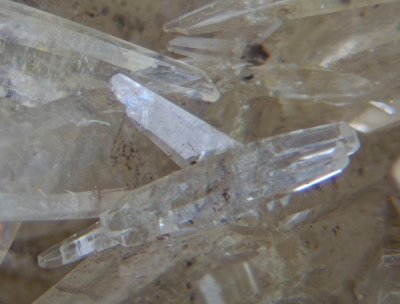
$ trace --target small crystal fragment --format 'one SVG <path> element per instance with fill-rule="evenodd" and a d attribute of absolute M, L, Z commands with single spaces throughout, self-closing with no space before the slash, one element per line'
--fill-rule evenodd
<path fill-rule="evenodd" d="M 276 1 L 270 0 L 252 0 L 248 1 L 232 0 L 220 0 L 206 5 L 165 24 L 164 30 L 168 32 L 176 31 L 185 34 L 191 35 L 214 32 L 226 28 L 239 27 L 246 26 L 268 21 L 273 22 L 282 19 L 296 19 L 318 15 L 327 14 L 377 4 L 396 1 L 394 0 L 361 0 L 343 1 L 321 0 L 280 0 Z"/>
<path fill-rule="evenodd" d="M 9 248 L 14 240 L 20 226 L 20 223 L 3 222 L 1 223 L 0 224 L 0 266 L 7 253 Z"/>
<path fill-rule="evenodd" d="M 56 245 L 41 253 L 38 257 L 39 266 L 43 268 L 52 268 L 71 263 L 81 259 L 86 256 L 117 246 L 118 242 L 107 237 L 99 222 L 96 223 L 78 234 L 75 234 L 61 243 Z"/>

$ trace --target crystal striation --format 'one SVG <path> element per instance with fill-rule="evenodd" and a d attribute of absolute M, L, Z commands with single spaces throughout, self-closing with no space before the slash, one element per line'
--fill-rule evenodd
<path fill-rule="evenodd" d="M 122 74 L 117 74 L 111 78 L 110 82 L 111 88 L 120 102 L 126 106 L 126 111 L 128 116 L 138 127 L 142 131 L 165 152 L 173 158 L 176 163 L 183 167 L 189 163 L 195 163 L 199 158 L 203 158 L 211 154 L 218 154 L 232 147 L 240 144 L 229 137 L 203 121 L 169 101 Z"/>
<path fill-rule="evenodd" d="M 25 105 L 32 106 L 50 101 L 71 94 L 79 94 L 79 90 L 106 87 L 109 78 L 119 71 L 123 71 L 138 81 L 162 94 L 178 94 L 209 101 L 217 101 L 219 93 L 203 72 L 198 69 L 149 50 L 38 10 L 9 1 L 3 0 L 0 4 L 0 49 L 2 56 L 0 63 L 1 87 L 0 91 Z"/>
<path fill-rule="evenodd" d="M 171 32 L 175 31 L 190 35 L 206 33 L 218 31 L 224 28 L 240 27 L 244 26 L 253 25 L 262 22 L 272 22 L 281 19 L 295 19 L 336 12 L 377 4 L 396 1 L 397 0 L 361 0 L 343 1 L 321 0 L 253 0 L 246 1 L 234 0 L 219 0 L 182 16 L 177 19 L 167 23 L 164 27 L 164 31 Z"/>

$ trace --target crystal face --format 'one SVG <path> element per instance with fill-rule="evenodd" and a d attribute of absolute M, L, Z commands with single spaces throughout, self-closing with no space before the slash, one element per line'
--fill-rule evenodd
<path fill-rule="evenodd" d="M 114 73 L 118 71 L 124 71 L 136 79 L 157 91 L 165 94 L 172 93 L 182 94 L 195 98 L 211 101 L 215 101 L 219 96 L 218 92 L 201 71 L 162 55 L 113 37 L 43 12 L 8 1 L 1 1 L 0 30 L 2 58 L 1 68 L 2 82 L 2 91 L 23 104 L 29 106 L 33 106 L 38 103 L 44 103 L 73 94 L 79 94 L 79 90 L 100 88 L 105 86 L 104 82 Z M 24 23 L 18 22 L 23 18 Z"/>
<path fill-rule="evenodd" d="M 0 221 L 0 297 L 0 303 L 112 303 L 317 303 L 386 304 L 399 302 L 399 225 L 400 221 L 399 176 L 399 25 L 400 1 L 295 1 L 227 0 L 206 4 L 202 0 L 142 1 L 29 1 L 31 5 L 155 49 L 157 53 L 14 2 L 0 1 L 0 105 Z M 165 22 L 168 30 L 196 36 L 179 36 L 161 31 Z M 34 261 L 38 252 L 39 267 L 56 269 L 39 270 Z M 167 51 L 175 52 L 174 59 L 166 57 Z M 60 267 L 80 260 L 80 264 Z M 80 219 L 79 223 L 61 220 Z M 18 233 L 19 221 L 25 221 Z"/>
<path fill-rule="evenodd" d="M 229 137 L 170 102 L 146 88 L 135 82 L 122 74 L 119 74 L 112 77 L 110 81 L 112 91 L 117 97 L 119 101 L 127 107 L 127 115 L 138 127 L 154 141 L 158 143 L 157 145 L 173 158 L 175 162 L 183 166 L 189 162 L 195 163 L 199 158 L 214 153 L 218 154 L 229 148 L 240 144 Z"/>

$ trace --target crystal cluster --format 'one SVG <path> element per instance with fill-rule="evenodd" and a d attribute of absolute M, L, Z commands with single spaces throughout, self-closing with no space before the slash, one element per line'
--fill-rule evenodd
<path fill-rule="evenodd" d="M 398 123 L 400 119 L 398 46 L 400 2 L 395 0 L 324 1 L 320 0 L 220 0 L 208 4 L 165 24 L 163 31 L 187 35 L 171 37 L 167 49 L 183 58 L 175 59 L 13 1 L 0 0 L 0 222 L 0 264 L 6 256 L 22 221 L 46 221 L 95 219 L 95 223 L 39 254 L 38 263 L 43 268 L 56 268 L 83 260 L 73 271 L 38 299 L 35 303 L 264 303 L 279 304 L 302 303 L 373 303 L 386 304 L 399 302 L 400 244 L 398 237 L 400 222 L 400 147 Z M 153 166 L 158 173 L 143 176 L 142 169 Z M 278 120 L 280 128 L 268 129 Z"/>

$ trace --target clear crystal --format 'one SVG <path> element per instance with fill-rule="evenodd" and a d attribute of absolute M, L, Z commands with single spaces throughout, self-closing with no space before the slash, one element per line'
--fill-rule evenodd
<path fill-rule="evenodd" d="M 17 223 L 13 223 L 3 222 L 4 223 L 0 223 L 0 264 L 2 263 L 6 255 L 9 248 L 13 242 L 16 235 L 21 224 Z"/>
<path fill-rule="evenodd" d="M 167 151 L 171 151 L 180 164 L 187 166 L 188 162 L 207 157 L 213 154 L 219 154 L 229 148 L 241 147 L 241 145 L 192 115 L 151 91 L 146 89 L 127 77 L 119 74 L 112 78 L 110 84 L 117 97 L 127 108 L 128 116 L 143 129 L 161 147 L 167 147 Z M 345 165 L 342 161 L 346 162 L 347 154 L 353 154 L 358 148 L 358 142 L 353 131 L 344 124 L 337 124 L 314 130 L 297 138 L 295 131 L 293 140 L 290 135 L 278 137 L 275 143 L 274 139 L 267 141 L 266 145 L 274 144 L 278 145 L 279 149 L 292 149 L 302 144 L 309 144 L 311 148 L 304 148 L 310 159 L 305 162 L 305 174 L 308 166 L 312 167 L 313 172 L 310 176 L 304 177 L 307 181 L 293 190 L 300 190 L 320 181 L 341 170 Z M 84 231 L 78 235 L 72 237 L 42 253 L 39 257 L 40 266 L 47 268 L 73 262 L 91 254 L 115 246 L 115 241 L 111 241 L 105 230 L 97 225 L 95 229 Z M 120 204 L 123 197 L 129 198 L 138 195 L 134 192 L 122 192 L 110 197 L 115 199 L 112 203 L 108 201 L 108 206 L 114 205 L 118 199 Z M 336 142 L 343 142 L 345 151 L 340 147 L 338 151 L 334 151 Z M 177 134 L 187 134 L 187 136 L 171 137 L 171 129 Z M 102 199 L 107 202 L 110 193 L 101 194 Z M 295 169 L 300 169 L 302 165 L 300 159 Z M 324 149 L 333 149 L 324 156 Z M 249 203 L 255 205 L 254 198 L 250 198 Z M 189 206 L 188 210 L 179 211 L 188 213 L 193 208 Z M 275 176 L 270 172 L 271 177 L 278 180 L 281 178 Z M 220 193 L 207 195 L 220 197 Z M 174 224 L 175 219 L 166 219 Z M 210 170 L 208 166 L 202 167 L 206 170 Z M 318 153 L 322 153 L 322 157 L 318 158 Z M 331 165 L 329 160 L 331 156 L 333 160 Z M 213 181 L 204 181 L 209 185 Z M 289 177 L 292 171 L 285 174 Z M 167 233 L 160 230 L 159 234 Z M 201 182 L 195 178 L 195 183 Z M 188 189 L 182 188 L 183 193 Z M 189 168 L 190 172 L 197 172 Z M 227 192 L 226 197 L 231 196 Z M 54 259 L 58 263 L 52 263 Z M 185 173 L 188 175 L 196 173 Z M 205 150 L 210 151 L 204 154 Z M 210 197 L 206 197 L 207 202 Z"/>
<path fill-rule="evenodd" d="M 191 163 L 195 163 L 200 158 L 213 154 L 218 154 L 230 148 L 240 144 L 229 137 L 198 118 L 136 82 L 121 74 L 117 74 L 111 78 L 110 83 L 112 90 L 120 102 L 126 106 L 126 111 L 128 116 L 138 127 L 143 132 L 165 152 L 173 158 L 176 163 L 183 167 Z"/>
<path fill-rule="evenodd" d="M 389 126 L 393 126 L 400 123 L 400 100 L 392 100 L 388 102 L 370 102 L 370 106 L 358 115 L 352 119 L 349 123 L 353 128 L 361 132 L 366 133 L 370 133 L 375 131 Z"/>
<path fill-rule="evenodd" d="M 235 148 L 221 155 L 189 168 L 183 170 L 134 191 L 124 197 L 118 204 L 119 208 L 106 211 L 100 215 L 102 224 L 110 231 L 109 235 L 119 240 L 123 245 L 132 245 L 154 240 L 157 236 L 165 234 L 184 233 L 204 227 L 238 221 L 249 210 L 256 208 L 260 199 L 264 200 L 295 191 L 299 191 L 342 171 L 348 164 L 348 155 L 357 150 L 359 145 L 356 134 L 346 124 L 333 124 L 287 134 L 264 140 L 259 143 L 250 144 L 245 147 Z"/>
<path fill-rule="evenodd" d="M 164 26 L 164 30 L 168 32 L 175 31 L 190 35 L 212 32 L 231 27 L 238 27 L 256 24 L 260 22 L 273 21 L 281 19 L 295 19 L 336 12 L 372 5 L 396 1 L 394 0 L 362 0 L 342 1 L 320 0 L 305 0 L 301 1 L 295 0 L 280 0 L 276 1 L 270 0 L 250 0 L 246 1 L 234 0 L 220 0 L 209 4 L 194 11 L 184 15 L 175 20 L 169 22 Z"/>
<path fill-rule="evenodd" d="M 72 94 L 79 94 L 80 90 L 106 87 L 108 79 L 117 72 L 125 72 L 138 81 L 162 94 L 181 94 L 194 98 L 210 101 L 216 101 L 219 96 L 218 92 L 202 71 L 190 66 L 157 53 L 44 12 L 9 1 L 0 1 L 0 48 L 2 55 L 0 63 L 2 79 L 1 84 L 1 92 L 25 105 L 32 106 L 51 101 Z M 24 23 L 19 23 L 22 18 Z"/>
<path fill-rule="evenodd" d="M 142 131 L 158 146 L 174 159 L 182 168 L 215 154 L 219 154 L 230 148 L 242 145 L 210 125 L 164 98 L 122 74 L 117 74 L 110 79 L 110 87 L 121 104 L 125 105 L 127 114 L 134 124 Z M 117 246 L 118 242 L 109 238 L 100 223 L 96 223 L 93 227 L 85 230 L 50 248 L 39 255 L 38 260 L 40 266 L 44 268 L 53 268 L 80 260 L 87 256 Z M 82 207 L 81 214 L 85 214 L 83 207 L 94 200 L 92 207 L 95 212 L 100 204 L 97 199 L 89 194 L 79 193 L 75 195 L 82 197 L 82 202 L 78 205 Z M 112 193 L 98 195 L 105 201 L 102 205 L 110 207 L 120 199 L 124 192 L 113 196 Z M 51 210 L 56 210 L 55 206 L 51 206 Z"/>
<path fill-rule="evenodd" d="M 281 65 L 279 66 L 264 66 L 251 69 L 257 80 L 261 81 L 269 89 L 269 94 L 281 96 L 288 99 L 322 100 L 326 101 L 339 99 L 341 101 L 345 98 L 352 98 L 362 96 L 366 96 L 372 89 L 373 85 L 369 80 L 354 74 L 342 73 L 336 71 L 323 69 L 311 68 L 303 68 L 291 65 Z"/>

